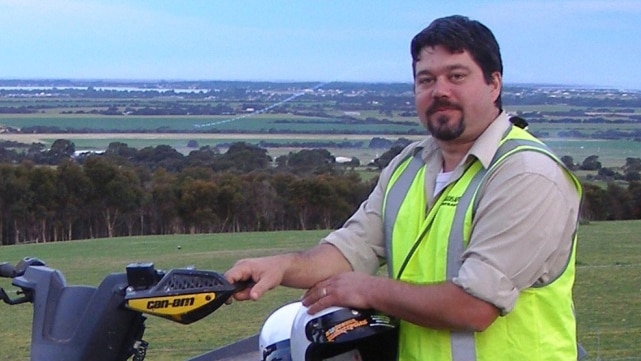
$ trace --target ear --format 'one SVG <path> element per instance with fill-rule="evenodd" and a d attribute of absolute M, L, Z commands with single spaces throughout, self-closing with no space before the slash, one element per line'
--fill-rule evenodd
<path fill-rule="evenodd" d="M 502 75 L 498 72 L 494 72 L 492 75 L 491 81 L 489 85 L 491 86 L 490 90 L 492 94 L 492 97 L 495 102 L 501 93 L 502 87 Z"/>

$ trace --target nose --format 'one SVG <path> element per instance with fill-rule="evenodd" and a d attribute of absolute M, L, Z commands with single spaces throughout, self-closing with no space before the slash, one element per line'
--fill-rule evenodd
<path fill-rule="evenodd" d="M 433 85 L 432 94 L 433 98 L 439 98 L 448 97 L 450 92 L 450 90 L 449 86 L 446 81 L 442 80 L 436 80 Z"/>

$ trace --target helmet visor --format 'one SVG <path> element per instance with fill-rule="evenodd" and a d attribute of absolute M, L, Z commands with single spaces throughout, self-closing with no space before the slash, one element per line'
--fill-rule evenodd
<path fill-rule="evenodd" d="M 291 361 L 290 346 L 290 340 L 288 339 L 276 343 L 266 347 L 263 351 L 262 357 L 262 361 Z"/>

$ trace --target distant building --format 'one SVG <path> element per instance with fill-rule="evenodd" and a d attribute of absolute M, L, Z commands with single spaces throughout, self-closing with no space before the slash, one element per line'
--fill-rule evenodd
<path fill-rule="evenodd" d="M 335 159 L 336 163 L 349 163 L 352 159 L 353 158 L 341 156 L 336 156 Z"/>

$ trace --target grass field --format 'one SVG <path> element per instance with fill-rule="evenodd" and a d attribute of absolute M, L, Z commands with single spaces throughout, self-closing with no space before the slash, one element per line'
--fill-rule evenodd
<path fill-rule="evenodd" d="M 50 267 L 61 269 L 69 284 L 97 285 L 108 273 L 123 272 L 126 265 L 132 262 L 154 262 L 160 270 L 194 265 L 198 268 L 223 272 L 231 266 L 236 259 L 306 248 L 315 244 L 327 231 L 293 231 L 285 232 L 190 235 L 135 237 L 34 245 L 0 246 L 0 261 L 16 262 L 24 256 L 36 256 L 46 261 Z M 604 360 L 617 361 L 641 359 L 641 244 L 641 221 L 595 222 L 581 227 L 577 258 L 577 281 L 575 287 L 575 299 L 580 341 L 589 352 L 588 360 Z M 223 307 L 203 320 L 190 325 L 182 325 L 154 317 L 148 318 L 145 338 L 150 344 L 147 359 L 158 361 L 183 360 L 258 332 L 265 317 L 279 305 L 300 296 L 302 291 L 280 287 L 270 292 L 259 302 L 238 302 Z M 29 305 L 8 306 L 0 303 L 0 360 L 28 360 L 31 310 Z M 7 290 L 15 289 L 5 280 L 0 280 L 0 285 Z"/>

